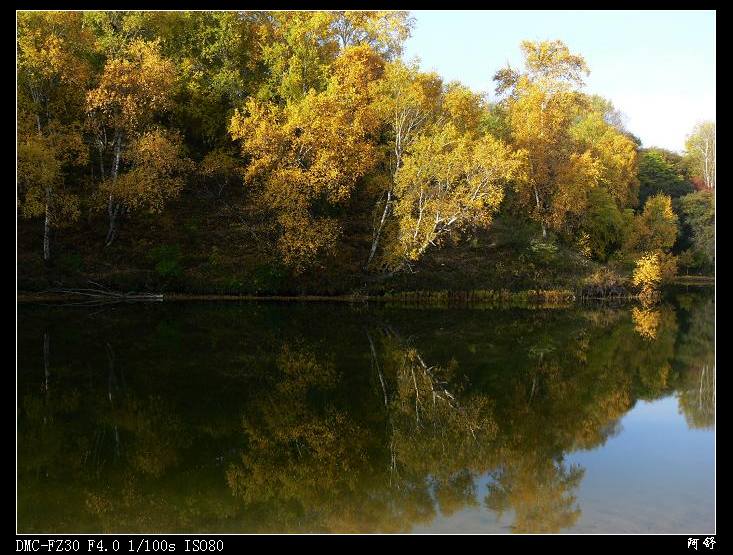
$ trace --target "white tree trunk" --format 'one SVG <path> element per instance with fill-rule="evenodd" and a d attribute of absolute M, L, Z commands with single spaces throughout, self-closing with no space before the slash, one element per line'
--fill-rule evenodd
<path fill-rule="evenodd" d="M 105 243 L 105 247 L 110 246 L 116 237 L 117 233 L 117 220 L 121 206 L 115 200 L 112 193 L 110 193 L 108 201 L 109 227 Z M 118 176 L 121 153 L 122 134 L 118 132 L 115 141 L 114 159 L 111 171 L 111 176 L 114 187 Z"/>
<path fill-rule="evenodd" d="M 382 230 L 387 217 L 390 206 L 391 200 L 391 189 L 387 191 L 387 197 L 382 215 L 371 246 L 370 252 L 365 268 L 369 266 L 376 252 L 379 242 Z"/>
<path fill-rule="evenodd" d="M 533 189 L 534 191 L 537 209 L 540 217 L 540 223 L 541 223 L 543 239 L 547 238 L 547 232 L 545 224 L 542 218 L 541 210 L 541 206 L 538 192 L 537 188 L 533 184 Z"/>

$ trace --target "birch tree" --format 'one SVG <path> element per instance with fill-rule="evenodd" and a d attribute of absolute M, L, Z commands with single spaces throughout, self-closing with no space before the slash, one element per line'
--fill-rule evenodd
<path fill-rule="evenodd" d="M 370 47 L 363 45 L 346 49 L 333 64 L 333 72 L 326 90 L 321 93 L 312 90 L 300 100 L 291 102 L 285 106 L 249 98 L 242 111 L 237 111 L 231 121 L 230 132 L 233 139 L 240 141 L 242 152 L 250 161 L 245 174 L 245 182 L 254 189 L 256 201 L 273 212 L 279 228 L 277 248 L 285 263 L 297 272 L 313 265 L 319 256 L 334 251 L 341 232 L 340 223 L 328 210 L 346 204 L 360 178 L 374 168 L 379 158 L 377 139 L 380 123 L 378 112 L 374 104 L 374 86 L 384 71 L 384 62 Z"/>
<path fill-rule="evenodd" d="M 340 43 L 342 48 L 363 44 L 367 44 L 373 48 L 385 59 L 392 60 L 398 57 L 402 52 L 402 45 L 409 36 L 414 24 L 414 19 L 405 11 L 391 11 L 335 11 L 332 27 Z"/>
<path fill-rule="evenodd" d="M 65 180 L 66 167 L 82 165 L 87 161 L 88 150 L 77 127 L 66 129 L 53 123 L 47 126 L 45 133 L 38 134 L 34 125 L 27 119 L 19 121 L 17 152 L 17 171 L 21 216 L 28 218 L 43 216 L 43 257 L 46 262 L 51 259 L 50 240 L 50 232 L 52 228 L 63 227 L 76 221 L 80 216 L 79 197 L 69 187 Z"/>
<path fill-rule="evenodd" d="M 420 258 L 430 246 L 436 246 L 453 231 L 470 226 L 488 226 L 503 199 L 505 185 L 510 181 L 524 179 L 526 172 L 524 152 L 516 152 L 503 142 L 489 135 L 478 138 L 459 133 L 454 124 L 450 122 L 438 127 L 434 132 L 421 135 L 413 144 L 396 176 L 395 193 L 397 198 L 394 211 L 397 222 L 397 230 L 388 247 L 387 260 L 393 271 L 401 270 Z"/>
<path fill-rule="evenodd" d="M 160 210 L 165 200 L 177 194 L 182 186 L 179 176 L 185 169 L 187 160 L 183 157 L 181 140 L 175 134 L 161 131 L 156 125 L 156 117 L 170 109 L 172 102 L 171 94 L 175 78 L 174 64 L 160 55 L 158 43 L 136 39 L 121 54 L 106 61 L 98 86 L 87 93 L 86 103 L 89 127 L 93 134 L 97 152 L 101 181 L 100 190 L 105 198 L 109 221 L 105 246 L 111 245 L 117 236 L 119 219 L 122 214 L 145 205 L 154 210 Z"/>
<path fill-rule="evenodd" d="M 518 190 L 520 201 L 526 208 L 531 217 L 541 224 L 543 237 L 547 237 L 547 228 L 560 220 L 553 212 L 553 199 L 561 182 L 557 177 L 560 172 L 568 175 L 567 164 L 578 164 L 577 155 L 583 154 L 574 151 L 570 129 L 572 124 L 582 112 L 584 99 L 577 89 L 583 85 L 582 75 L 589 73 L 584 58 L 571 53 L 565 44 L 560 41 L 548 41 L 538 42 L 524 41 L 521 45 L 525 60 L 525 70 L 521 73 L 509 67 L 499 70 L 493 78 L 497 82 L 496 93 L 507 94 L 508 117 L 513 142 L 518 147 L 527 151 L 529 159 L 529 180 L 520 183 Z"/>
<path fill-rule="evenodd" d="M 92 37 L 83 29 L 81 13 L 75 12 L 24 12 L 18 14 L 18 35 L 17 40 L 18 62 L 18 190 L 22 217 L 43 217 L 43 259 L 50 261 L 50 229 L 73 221 L 79 216 L 78 199 L 66 185 L 65 175 L 72 166 L 85 164 L 87 155 L 79 123 L 83 109 L 84 89 L 92 74 L 87 54 L 91 51 Z"/>
<path fill-rule="evenodd" d="M 715 122 L 707 121 L 697 124 L 688 138 L 685 147 L 687 156 L 693 172 L 701 177 L 706 187 L 711 188 L 715 188 L 716 176 L 716 127 Z"/>
<path fill-rule="evenodd" d="M 388 65 L 379 92 L 381 108 L 389 130 L 390 152 L 388 160 L 389 178 L 383 181 L 385 185 L 380 192 L 374 210 L 373 235 L 366 267 L 371 263 L 377 251 L 384 228 L 393 207 L 395 178 L 402 164 L 406 149 L 410 146 L 425 125 L 435 118 L 442 90 L 442 81 L 436 73 L 421 73 L 416 64 L 407 65 L 399 60 Z"/>

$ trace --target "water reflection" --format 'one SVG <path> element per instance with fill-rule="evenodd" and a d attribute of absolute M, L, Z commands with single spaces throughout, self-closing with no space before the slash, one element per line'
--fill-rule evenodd
<path fill-rule="evenodd" d="M 122 307 L 94 313 L 65 308 L 21 306 L 19 327 L 18 516 L 20 531 L 120 531 L 270 531 L 387 532 L 406 531 L 470 509 L 509 518 L 514 532 L 557 532 L 571 530 L 583 514 L 578 494 L 586 469 L 565 459 L 574 451 L 600 449 L 611 437 L 624 437 L 619 422 L 637 402 L 675 395 L 690 428 L 712 429 L 715 409 L 714 303 L 710 296 L 681 296 L 674 305 L 633 309 L 587 308 L 580 310 L 368 310 L 322 305 L 252 305 L 193 304 Z"/>

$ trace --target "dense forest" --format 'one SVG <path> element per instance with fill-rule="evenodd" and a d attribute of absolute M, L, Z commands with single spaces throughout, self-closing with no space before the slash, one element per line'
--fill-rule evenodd
<path fill-rule="evenodd" d="M 32 291 L 97 283 L 122 290 L 244 294 L 374 294 L 399 290 L 458 290 L 620 288 L 636 293 L 653 291 L 682 274 L 714 273 L 715 122 L 702 122 L 690 131 L 684 154 L 646 147 L 624 127 L 622 112 L 607 99 L 584 92 L 585 60 L 560 41 L 522 42 L 523 68 L 498 68 L 493 78 L 496 94 L 493 101 L 402 58 L 402 47 L 415 24 L 407 12 L 19 12 L 17 16 L 17 184 L 19 289 Z"/>

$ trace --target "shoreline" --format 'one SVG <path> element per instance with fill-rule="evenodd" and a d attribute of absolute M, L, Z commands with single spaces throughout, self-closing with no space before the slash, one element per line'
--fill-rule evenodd
<path fill-rule="evenodd" d="M 196 293 L 154 293 L 130 292 L 114 298 L 89 296 L 84 296 L 72 290 L 66 291 L 16 291 L 16 303 L 51 302 L 55 303 L 74 302 L 79 305 L 81 299 L 90 304 L 94 302 L 181 302 L 189 301 L 294 302 L 375 303 L 381 304 L 451 306 L 498 305 L 554 305 L 569 306 L 575 303 L 584 301 L 623 303 L 638 301 L 639 295 L 611 296 L 600 297 L 579 295 L 576 291 L 568 289 L 530 290 L 513 291 L 505 290 L 469 290 L 465 291 L 435 290 L 414 290 L 398 291 L 377 295 L 362 294 L 320 295 L 316 294 L 296 295 L 243 295 Z M 666 288 L 686 287 L 705 288 L 715 287 L 715 276 L 678 276 Z"/>

